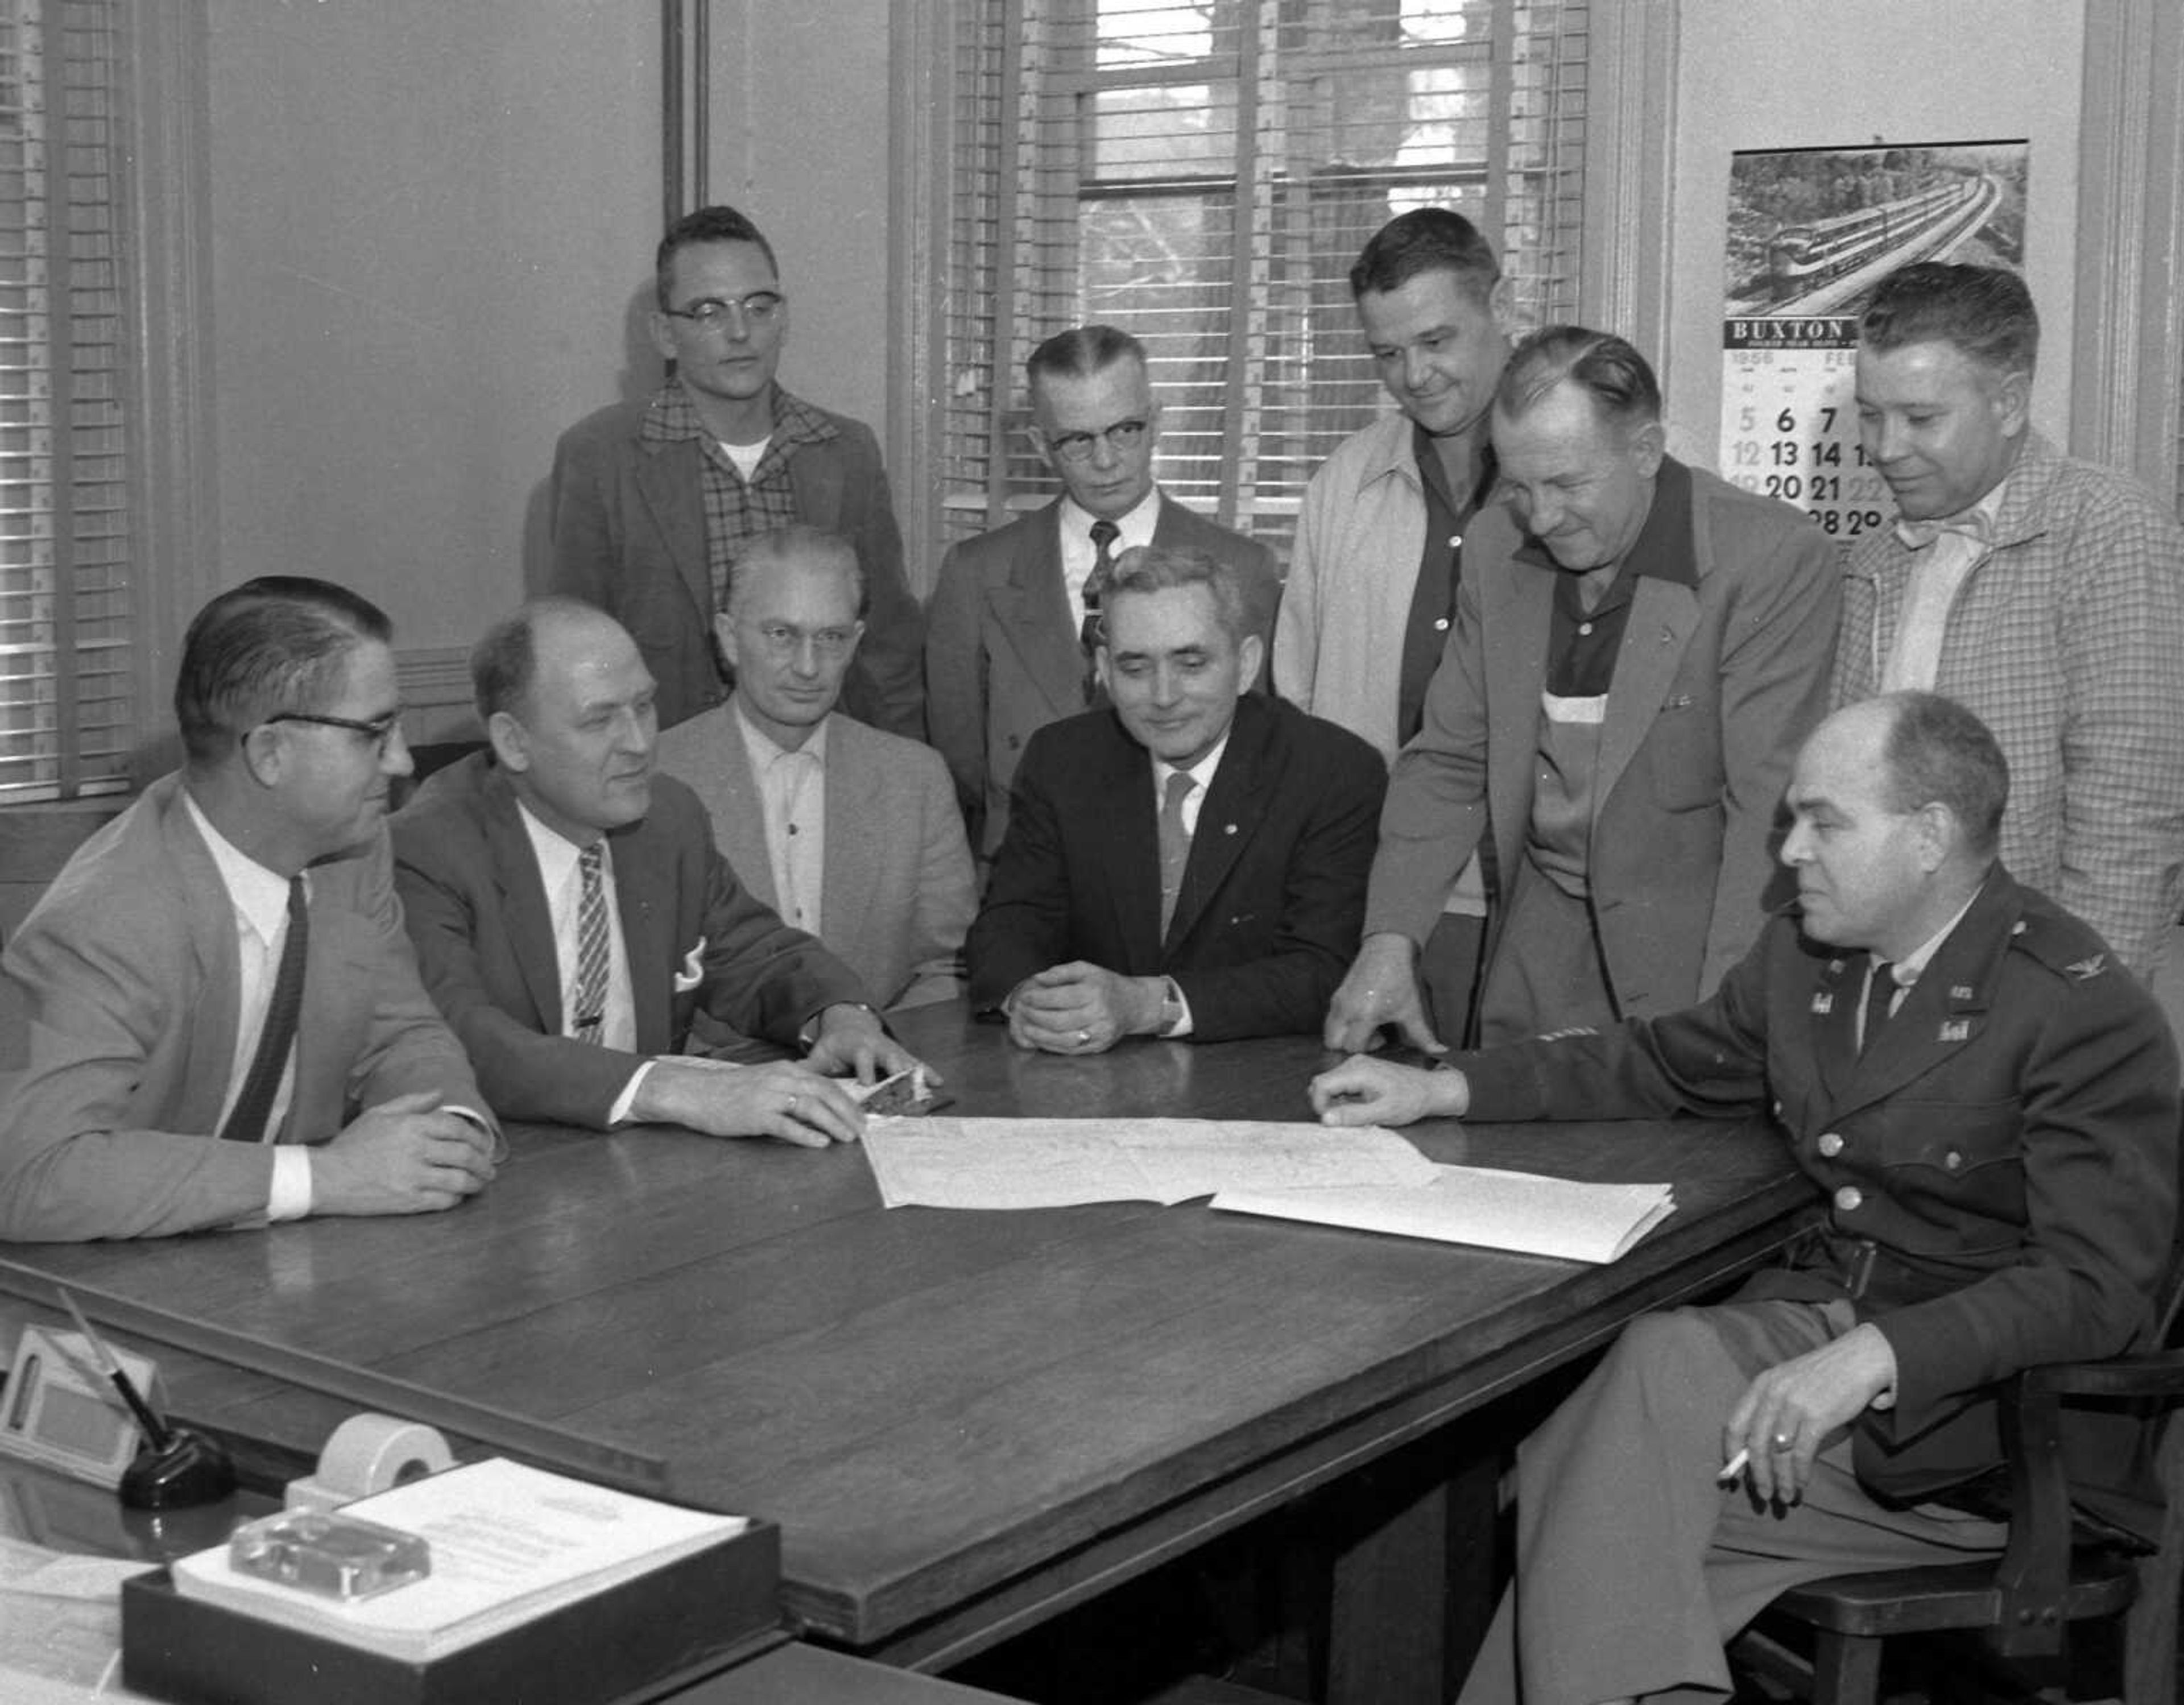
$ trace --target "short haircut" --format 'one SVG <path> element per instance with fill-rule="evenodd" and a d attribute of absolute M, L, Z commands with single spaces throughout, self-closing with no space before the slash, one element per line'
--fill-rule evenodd
<path fill-rule="evenodd" d="M 393 630 L 387 615 L 368 599 L 338 584 L 304 577 L 271 576 L 255 578 L 215 597 L 198 612 L 186 632 L 173 704 L 187 754 L 192 763 L 209 766 L 226 757 L 245 735 L 277 714 L 315 710 L 339 691 L 352 653 L 365 643 L 389 644 Z"/>
<path fill-rule="evenodd" d="M 549 616 L 612 620 L 597 607 L 577 598 L 548 595 L 527 602 L 491 627 L 473 644 L 469 660 L 475 710 L 482 723 L 489 723 L 493 716 L 504 710 L 521 719 L 518 708 L 531 688 L 537 668 L 536 628 L 540 618 Z"/>
<path fill-rule="evenodd" d="M 866 577 L 852 543 L 842 535 L 800 522 L 773 529 L 750 540 L 738 554 L 731 568 L 726 608 L 733 615 L 752 570 L 766 564 L 788 565 L 794 560 L 814 567 L 837 570 L 849 576 L 856 614 L 861 620 L 868 609 Z"/>
<path fill-rule="evenodd" d="M 718 205 L 699 209 L 682 217 L 671 226 L 659 244 L 655 254 L 655 287 L 658 307 L 664 311 L 670 307 L 675 256 L 684 248 L 703 243 L 735 242 L 754 242 L 764 254 L 768 265 L 778 278 L 780 270 L 772 247 L 757 227 L 746 215 L 730 206 Z"/>
<path fill-rule="evenodd" d="M 1492 248 L 1468 218 L 1446 208 L 1426 207 L 1403 213 L 1383 226 L 1367 242 L 1348 275 L 1353 298 L 1395 291 L 1422 274 L 1436 270 L 1450 272 L 1479 305 L 1485 306 L 1501 278 L 1501 270 Z"/>
<path fill-rule="evenodd" d="M 1897 270 L 1879 282 L 1860 320 L 1860 345 L 1883 354 L 1919 343 L 1942 340 L 1997 374 L 2033 371 L 2040 344 L 2038 316 L 2029 290 L 2020 276 L 2004 268 L 1922 261 Z"/>
<path fill-rule="evenodd" d="M 1041 377 L 1089 377 L 1128 358 L 1144 366 L 1147 363 L 1145 345 L 1133 334 L 1110 325 L 1093 324 L 1067 328 L 1045 339 L 1032 353 L 1026 363 L 1027 382 L 1034 391 Z"/>
<path fill-rule="evenodd" d="M 1529 333 L 1515 346 L 1497 383 L 1495 410 L 1512 419 L 1521 416 L 1563 382 L 1574 384 L 1589 394 L 1602 419 L 1625 428 L 1636 428 L 1660 420 L 1663 399 L 1652 369 L 1635 348 L 1618 336 L 1570 325 L 1552 325 Z"/>
<path fill-rule="evenodd" d="M 1961 704 L 1930 692 L 1904 690 L 1880 695 L 1876 701 L 1893 712 L 1881 755 L 1886 772 L 1886 797 L 1891 811 L 1910 813 L 1932 802 L 1946 805 L 1963 827 L 1969 851 L 1986 861 L 1995 856 L 2008 789 L 2008 765 L 1997 741 L 1982 720 Z"/>
<path fill-rule="evenodd" d="M 1213 599 L 1217 623 L 1234 644 L 1240 645 L 1251 632 L 1243 576 L 1234 564 L 1195 549 L 1139 546 L 1124 550 L 1112 566 L 1101 596 L 1103 622 L 1117 596 L 1127 593 L 1145 593 L 1195 586 L 1205 586 Z"/>

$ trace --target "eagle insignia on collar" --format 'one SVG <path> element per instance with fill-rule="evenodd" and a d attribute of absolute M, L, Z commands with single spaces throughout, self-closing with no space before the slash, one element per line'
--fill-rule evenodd
<path fill-rule="evenodd" d="M 2097 953 L 2085 959 L 2070 963 L 2064 967 L 2065 973 L 2078 981 L 2087 981 L 2103 973 L 2106 967 L 2107 954 Z"/>

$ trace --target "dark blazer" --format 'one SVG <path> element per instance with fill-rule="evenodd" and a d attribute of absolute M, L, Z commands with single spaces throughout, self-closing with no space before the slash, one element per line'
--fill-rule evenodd
<path fill-rule="evenodd" d="M 958 543 L 945 553 L 928 616 L 925 658 L 927 713 L 932 741 L 946 758 L 971 828 L 974 853 L 989 858 L 1002 842 L 1007 823 L 1011 783 L 1026 743 L 1039 727 L 1084 710 L 1085 663 L 1079 644 L 1080 615 L 1069 607 L 1062 576 L 1057 500 L 994 531 Z M 1203 517 L 1162 494 L 1154 535 L 1156 547 L 1195 549 L 1238 566 L 1253 592 L 1252 631 L 1268 633 L 1281 591 L 1278 567 L 1267 548 Z"/>
<path fill-rule="evenodd" d="M 645 1056 L 679 1051 L 700 1008 L 740 1032 L 793 1046 L 804 1023 L 827 1005 L 867 1000 L 861 983 L 811 936 L 789 928 L 744 889 L 716 847 L 703 806 L 681 782 L 655 774 L 648 816 L 609 834 L 635 1015 L 637 1052 L 625 1053 L 566 1037 L 549 912 L 536 859 L 506 775 L 482 751 L 433 776 L 392 822 L 398 888 L 426 985 L 471 1056 L 487 1096 L 501 1117 L 603 1128 L 613 1104 Z"/>
<path fill-rule="evenodd" d="M 1226 749 L 1200 815 L 1176 907 L 1165 941 L 1159 935 L 1159 859 L 1151 760 L 1108 709 L 1086 712 L 1037 732 L 1017 773 L 1011 824 L 967 947 L 974 1010 L 993 1010 L 1025 976 L 1080 958 L 1126 975 L 1173 974 L 1190 1007 L 1195 1040 L 1315 1031 L 1356 950 L 1385 776 L 1378 752 L 1348 732 L 1263 694 L 1240 699 Z"/>
<path fill-rule="evenodd" d="M 1745 1294 L 1818 1300 L 1848 1295 L 1890 1340 L 1899 1371 L 1896 1406 L 1861 1417 L 1855 1445 L 1859 1478 L 1880 1494 L 1915 1502 L 1985 1473 L 2001 1461 L 1991 1385 L 2029 1364 L 2113 1354 L 2142 1342 L 2176 1220 L 2179 1110 L 2177 1055 L 2162 1011 L 2091 928 L 1995 866 L 1979 896 L 1862 1059 L 1856 1046 L 1856 1014 L 1869 959 L 1803 942 L 1791 916 L 1780 915 L 1705 1004 L 1595 1036 L 1515 1045 L 1457 1057 L 1472 1085 L 1472 1117 L 1579 1119 L 1769 1110 L 1828 1205 L 1827 1232 L 1781 1271 L 1759 1274 Z M 2118 1440 L 2114 1417 L 2069 1410 L 2065 1427 L 2075 1487 L 2085 1502 L 2136 1529 L 2149 1516 L 2130 1429 Z M 1862 1295 L 1847 1277 L 1869 1261 Z"/>
<path fill-rule="evenodd" d="M 666 727 L 725 699 L 728 690 L 716 664 L 710 621 L 713 607 L 701 485 L 702 450 L 697 441 L 649 442 L 639 435 L 649 403 L 611 404 L 571 426 L 557 443 L 551 482 L 551 587 L 604 607 L 631 632 L 658 683 L 660 724 Z M 822 410 L 838 435 L 827 443 L 795 445 L 788 463 L 800 520 L 846 537 L 855 549 L 867 587 L 866 632 L 845 682 L 841 708 L 861 721 L 911 738 L 924 738 L 921 659 L 922 619 L 905 575 L 903 548 L 877 440 L 863 422 Z"/>

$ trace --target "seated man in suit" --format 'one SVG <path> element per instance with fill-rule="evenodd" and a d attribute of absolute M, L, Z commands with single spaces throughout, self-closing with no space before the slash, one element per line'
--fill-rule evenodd
<path fill-rule="evenodd" d="M 883 1032 L 855 977 L 808 934 L 789 928 L 741 886 L 716 849 L 702 807 L 682 783 L 655 774 L 654 683 L 629 635 L 609 616 L 574 599 L 532 603 L 488 632 L 471 653 L 474 695 L 491 747 L 432 777 L 393 821 L 398 883 L 426 985 L 463 1041 L 503 1116 L 608 1129 L 623 1122 L 676 1123 L 716 1135 L 769 1135 L 814 1147 L 861 1134 L 860 1110 L 828 1073 L 854 1070 L 861 1079 L 917 1064 Z M 745 1067 L 677 1056 L 699 1007 L 743 1034 L 811 1050 L 805 1060 Z"/>
<path fill-rule="evenodd" d="M 7 947 L 0 968 L 28 1017 L 25 1069 L 0 1079 L 0 1238 L 63 1240 L 153 1235 L 321 1214 L 413 1213 L 450 1207 L 493 1178 L 495 1138 L 468 1062 L 421 985 L 396 902 L 384 821 L 390 781 L 410 772 L 387 618 L 366 599 L 327 582 L 269 577 L 226 592 L 202 610 L 187 631 L 174 697 L 186 761 L 79 849 Z"/>
<path fill-rule="evenodd" d="M 1576 326 L 1548 326 L 1522 341 L 1499 378 L 1490 422 L 1504 502 L 1481 510 L 1467 537 L 1454 630 L 1426 693 L 1423 726 L 1395 763 L 1369 892 L 1364 944 L 1327 1015 L 1328 1046 L 1359 1049 L 1384 1022 L 1429 1050 L 1441 1046 L 1424 1020 L 1415 970 L 1459 871 L 1482 843 L 1491 847 L 1494 885 L 1479 999 L 1479 1029 L 1486 1042 L 1678 1010 L 1709 993 L 1764 924 L 1777 811 L 1793 752 L 1825 710 L 1841 579 L 1831 542 L 1800 511 L 1665 456 L 1660 393 L 1648 364 L 1624 338 Z"/>
<path fill-rule="evenodd" d="M 928 616 L 925 666 L 929 733 L 950 764 L 980 859 L 992 858 L 1006 833 L 1012 777 L 1026 743 L 1039 727 L 1080 710 L 1095 701 L 1094 632 L 1102 579 L 1120 551 L 1142 546 L 1195 550 L 1234 566 L 1240 577 L 1250 631 L 1264 639 L 1279 597 L 1279 570 L 1267 548 L 1201 517 L 1159 491 L 1151 466 L 1160 433 L 1160 405 L 1150 392 L 1143 345 L 1129 333 L 1098 324 L 1062 331 L 1037 347 L 1026 364 L 1037 444 L 1065 489 L 1050 504 L 950 549 L 944 558 Z"/>
<path fill-rule="evenodd" d="M 692 786 L 710 815 L 719 845 L 749 890 L 793 926 L 819 937 L 885 1008 L 928 1004 L 960 995 L 961 942 L 976 909 L 972 864 L 946 766 L 930 747 L 867 727 L 836 712 L 843 681 L 863 635 L 864 576 L 846 539 L 798 524 L 759 537 L 738 560 L 716 632 L 738 680 L 730 701 L 661 733 L 660 767 Z"/>
<path fill-rule="evenodd" d="M 867 582 L 872 628 L 843 695 L 849 715 L 909 738 L 922 738 L 921 612 L 904 573 L 903 549 L 878 446 L 866 423 L 821 409 L 785 391 L 775 376 L 789 332 L 789 309 L 771 244 L 751 220 L 733 207 L 713 206 L 690 212 L 666 232 L 655 255 L 656 305 L 649 327 L 655 348 L 671 370 L 661 389 L 643 403 L 609 404 L 569 427 L 557 444 L 551 478 L 551 588 L 605 608 L 629 629 L 657 682 L 660 723 L 669 727 L 723 700 L 727 692 L 710 644 L 712 616 L 724 606 L 730 570 L 739 551 L 756 535 L 795 520 L 838 532 L 851 541 Z"/>
<path fill-rule="evenodd" d="M 1215 1039 L 1312 1030 L 1356 944 L 1385 778 L 1379 755 L 1360 738 L 1268 695 L 1243 691 L 1262 662 L 1263 638 L 1252 629 L 1245 576 L 1236 565 L 1193 551 L 1139 547 L 1123 554 L 1108 581 L 1096 666 L 1113 704 L 1039 729 L 1017 773 L 1010 827 L 967 949 L 975 1007 L 1004 1011 L 1018 1045 L 1058 1052 L 1099 1052 L 1129 1034 Z"/>
<path fill-rule="evenodd" d="M 2014 879 L 1996 858 L 2010 777 L 1993 735 L 1965 708 L 1929 694 L 1903 691 L 1850 706 L 1824 722 L 1798 755 L 1788 795 L 1795 822 L 1781 852 L 1800 893 L 1703 1005 L 1589 1034 L 1485 1050 L 1432 1073 L 1358 1056 L 1315 1079 L 1312 1096 L 1330 1123 L 1398 1123 L 1430 1116 L 1582 1121 L 1694 1113 L 1773 1119 L 1828 1207 L 1825 1229 L 1724 1305 L 1643 1317 L 1519 1453 L 1517 1579 L 1463 1692 L 1465 1702 L 1711 1697 L 1730 1685 L 1720 1646 L 1787 1586 L 1841 1572 L 1967 1560 L 1998 1551 L 2008 1534 L 1984 1492 L 2001 1458 L 1993 1387 L 2029 1364 L 2111 1355 L 2145 1342 L 2176 1223 L 2179 1067 L 2166 1022 L 2149 995 L 2088 926 Z M 2104 1520 L 2150 1537 L 2159 1533 L 2160 1498 L 2130 1415 L 2070 1408 L 2062 1424 L 2074 1499 Z"/>

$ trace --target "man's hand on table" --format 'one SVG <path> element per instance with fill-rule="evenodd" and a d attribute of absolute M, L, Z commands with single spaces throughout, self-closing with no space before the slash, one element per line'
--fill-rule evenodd
<path fill-rule="evenodd" d="M 1402 1040 L 1428 1053 L 1439 1055 L 1448 1050 L 1428 1025 L 1418 991 L 1416 971 L 1417 947 L 1407 936 L 1384 931 L 1368 936 L 1331 1001 L 1322 1036 L 1326 1047 L 1350 1054 L 1380 1046 L 1379 1029 L 1384 1025 L 1395 1025 Z"/>
<path fill-rule="evenodd" d="M 1323 1123 L 1332 1126 L 1402 1125 L 1430 1117 L 1462 1117 L 1468 1109 L 1468 1084 L 1462 1072 L 1449 1068 L 1429 1070 L 1354 1054 L 1351 1057 L 1314 1078 L 1308 1087 L 1312 1104 Z"/>
<path fill-rule="evenodd" d="M 818 1071 L 854 1075 L 860 1084 L 867 1085 L 901 1072 L 916 1070 L 926 1084 L 936 1085 L 944 1081 L 940 1075 L 890 1037 L 870 1007 L 842 1002 L 823 1010 L 805 1064 Z"/>
<path fill-rule="evenodd" d="M 656 1059 L 649 1066 L 628 1113 L 637 1123 L 678 1124 L 704 1134 L 727 1137 L 770 1136 L 812 1148 L 856 1140 L 863 1130 L 863 1113 L 842 1085 L 802 1061 L 740 1065 L 678 1056 Z"/>
<path fill-rule="evenodd" d="M 1058 1053 L 1085 1054 L 1102 1052 L 1128 1034 L 1155 1034 L 1162 1028 L 1165 979 L 1158 977 L 1130 978 L 1083 961 L 1054 966 L 1023 980 L 1004 1001 L 1011 1039 L 1021 1047 Z"/>
<path fill-rule="evenodd" d="M 328 1142 L 310 1151 L 311 1212 L 322 1215 L 384 1215 L 443 1211 L 481 1189 L 494 1176 L 492 1134 L 469 1118 L 443 1106 L 437 1091 L 399 1095 L 366 1110 Z"/>

